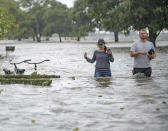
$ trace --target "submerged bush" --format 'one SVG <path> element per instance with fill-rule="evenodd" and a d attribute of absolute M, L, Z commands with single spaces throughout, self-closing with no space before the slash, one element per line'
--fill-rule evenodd
<path fill-rule="evenodd" d="M 38 78 L 36 79 L 41 78 L 60 78 L 60 76 L 56 75 L 51 75 L 41 74 L 43 75 L 39 74 L 35 74 L 33 73 L 30 75 L 24 75 L 20 74 L 14 75 L 13 74 L 7 75 L 0 75 L 0 78 L 7 78 L 5 79 L 14 78 L 19 79 L 22 78 L 30 79 L 34 79 Z"/>
<path fill-rule="evenodd" d="M 35 123 L 35 120 L 32 120 L 32 123 Z"/>
<path fill-rule="evenodd" d="M 72 78 L 72 80 L 75 80 L 76 79 L 74 75 Z"/>
<path fill-rule="evenodd" d="M 160 108 L 156 108 L 156 111 L 160 111 Z"/>
<path fill-rule="evenodd" d="M 22 78 L 18 79 L 14 78 L 7 79 L 3 78 L 0 78 L 0 83 L 3 84 L 25 84 L 29 85 L 44 86 L 50 86 L 52 84 L 52 80 L 48 79 L 28 79 Z"/>
<path fill-rule="evenodd" d="M 42 74 L 38 74 L 35 72 L 29 75 L 18 74 L 16 75 L 12 74 L 4 75 L 0 75 L 0 83 L 3 84 L 26 84 L 30 85 L 45 86 L 50 86 L 52 84 L 52 80 L 49 79 L 52 78 L 60 78 L 60 76 L 56 75 L 50 75 Z"/>
<path fill-rule="evenodd" d="M 99 82 L 109 82 L 111 79 L 111 77 L 99 77 L 101 78 L 96 78 L 96 81 Z"/>
<path fill-rule="evenodd" d="M 75 128 L 72 130 L 76 131 L 79 131 L 79 128 Z"/>
<path fill-rule="evenodd" d="M 167 104 L 167 102 L 163 101 L 162 104 Z"/>

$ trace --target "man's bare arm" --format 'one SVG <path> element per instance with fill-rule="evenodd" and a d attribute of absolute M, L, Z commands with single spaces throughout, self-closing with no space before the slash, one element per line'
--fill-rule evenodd
<path fill-rule="evenodd" d="M 147 55 L 147 53 L 143 51 L 133 52 L 131 50 L 130 55 L 131 57 L 135 57 L 141 54 L 142 55 Z"/>

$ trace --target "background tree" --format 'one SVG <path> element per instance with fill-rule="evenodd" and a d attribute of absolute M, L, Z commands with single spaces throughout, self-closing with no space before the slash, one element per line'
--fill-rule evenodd
<path fill-rule="evenodd" d="M 110 0 L 105 3 L 106 4 L 107 4 L 106 6 L 110 8 L 106 8 L 107 10 L 106 9 L 106 14 L 103 19 L 102 21 L 103 27 L 106 31 L 114 32 L 114 36 L 115 42 L 119 42 L 119 37 L 118 39 L 119 33 L 119 32 L 124 31 L 124 32 L 128 32 L 128 30 L 129 24 L 124 20 L 128 17 L 127 15 L 129 14 L 126 14 L 125 10 L 124 10 L 122 5 L 120 5 L 120 1 L 114 0 Z M 112 6 L 109 6 L 110 5 Z"/>
<path fill-rule="evenodd" d="M 41 42 L 42 33 L 43 33 L 45 26 L 45 20 L 44 15 L 47 9 L 47 3 L 46 5 L 47 0 L 19 0 L 20 5 L 25 11 L 24 10 L 25 16 L 25 21 L 22 22 L 25 23 L 21 25 L 22 29 L 28 29 L 28 31 L 26 32 L 24 32 L 24 34 L 32 37 L 34 41 L 36 38 L 37 42 Z"/>
<path fill-rule="evenodd" d="M 29 25 L 31 29 L 33 32 L 32 34 L 34 34 L 37 41 L 37 42 L 41 42 L 42 33 L 43 33 L 45 26 L 45 20 L 44 16 L 46 9 L 46 7 L 41 5 L 39 4 L 41 3 L 37 3 L 33 6 L 34 7 L 30 9 L 28 13 L 30 19 L 29 24 L 31 25 Z"/>
<path fill-rule="evenodd" d="M 87 2 L 86 4 L 85 0 L 77 0 L 76 2 L 75 0 L 74 6 L 71 10 L 72 18 L 72 34 L 77 37 L 77 41 L 80 41 L 80 38 L 83 36 L 87 36 L 88 34 L 88 32 L 94 31 L 92 20 L 88 15 L 88 11 Z"/>
<path fill-rule="evenodd" d="M 120 4 L 120 0 L 103 0 L 105 1 L 99 0 L 87 0 L 88 9 L 89 15 L 93 20 L 97 27 L 101 30 L 103 30 L 102 29 L 107 31 L 114 32 L 115 43 L 119 41 L 118 36 L 118 34 L 120 31 L 127 30 L 128 26 L 125 22 L 124 19 L 125 16 L 126 18 L 126 15 L 123 9 L 122 8 L 118 8 Z"/>
<path fill-rule="evenodd" d="M 1 7 L 5 8 L 8 12 L 9 14 L 13 16 L 13 20 L 14 20 L 18 27 L 19 28 L 13 28 L 10 32 L 7 37 L 10 39 L 14 39 L 18 38 L 19 40 L 19 38 L 22 34 L 22 31 L 20 27 L 20 22 L 24 22 L 23 21 L 24 18 L 22 13 L 24 12 L 20 9 L 19 4 L 17 1 L 11 0 L 0 0 L 0 7 Z"/>
<path fill-rule="evenodd" d="M 133 26 L 134 29 L 137 30 L 144 28 L 148 28 L 149 32 L 149 37 L 150 41 L 154 43 L 154 46 L 156 46 L 156 39 L 160 33 L 163 29 L 167 28 L 168 18 L 168 1 L 166 0 L 161 0 L 163 1 L 157 0 L 140 0 L 142 1 L 136 0 L 127 0 L 127 3 L 130 3 L 125 6 L 127 6 L 127 10 L 129 10 L 129 16 L 130 26 Z"/>
<path fill-rule="evenodd" d="M 5 35 L 10 39 L 16 39 L 20 40 L 23 38 L 27 38 L 31 37 L 39 42 L 41 41 L 41 37 L 47 37 L 47 39 L 56 33 L 58 34 L 60 43 L 62 41 L 61 37 L 77 37 L 78 42 L 81 37 L 88 35 L 88 32 L 94 32 L 94 29 L 97 28 L 107 31 L 114 32 L 115 40 L 118 43 L 118 33 L 122 31 L 127 31 L 130 29 L 138 30 L 142 28 L 147 28 L 149 31 L 149 38 L 155 45 L 156 39 L 162 30 L 168 29 L 168 1 L 164 0 L 160 1 L 158 0 L 152 1 L 154 0 L 105 0 L 76 0 L 73 8 L 67 8 L 67 6 L 55 0 L 0 0 L 0 6 L 7 10 L 9 16 L 13 16 L 13 20 L 16 24 L 18 28 L 10 29 L 10 33 Z"/>
<path fill-rule="evenodd" d="M 62 42 L 62 41 L 61 37 L 63 36 L 67 36 L 67 35 L 70 30 L 71 24 L 71 20 L 69 15 L 71 15 L 67 12 L 69 11 L 66 5 L 62 4 L 61 3 L 54 0 L 50 0 L 49 2 L 48 0 L 48 6 L 49 6 L 46 12 L 45 13 L 44 18 L 45 16 L 45 22 L 46 24 L 43 34 L 47 36 L 52 36 L 52 34 L 57 33 L 59 37 L 59 41 Z"/>
<path fill-rule="evenodd" d="M 0 38 L 4 37 L 9 34 L 11 30 L 17 27 L 14 20 L 13 16 L 8 14 L 7 10 L 6 10 L 2 8 L 0 8 Z"/>
<path fill-rule="evenodd" d="M 168 1 L 166 0 L 161 0 L 163 1 L 158 0 L 152 1 L 154 0 L 140 0 L 142 1 L 136 0 L 103 0 L 105 1 L 97 0 L 87 0 L 89 10 L 89 14 L 93 19 L 97 25 L 100 29 L 102 28 L 108 31 L 113 31 L 115 34 L 115 41 L 117 41 L 117 32 L 120 31 L 130 29 L 128 28 L 133 27 L 133 29 L 138 30 L 144 28 L 148 28 L 149 32 L 149 37 L 150 41 L 154 43 L 155 46 L 156 39 L 162 30 L 167 28 L 168 18 Z"/>
<path fill-rule="evenodd" d="M 67 6 L 61 3 L 54 0 L 35 0 L 37 1 L 31 0 L 20 0 L 20 5 L 22 5 L 26 10 L 27 8 L 27 13 L 29 20 L 27 20 L 27 25 L 31 30 L 33 38 L 35 37 L 38 42 L 42 41 L 41 40 L 42 35 L 43 36 L 47 37 L 47 40 L 53 34 L 57 33 L 61 43 L 61 36 L 66 35 L 70 29 L 69 29 L 71 25 L 71 21 L 69 18 L 68 10 Z"/>

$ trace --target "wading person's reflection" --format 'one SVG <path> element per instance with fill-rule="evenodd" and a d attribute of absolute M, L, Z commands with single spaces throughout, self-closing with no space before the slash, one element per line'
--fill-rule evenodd
<path fill-rule="evenodd" d="M 146 30 L 145 29 L 141 29 L 139 32 L 139 34 L 140 40 L 134 43 L 131 48 L 130 51 L 130 56 L 133 57 L 134 57 L 134 62 L 133 75 L 139 73 L 143 73 L 148 77 L 150 77 L 152 72 L 151 64 L 150 63 L 151 59 L 154 59 L 156 56 L 155 49 L 152 42 L 147 41 L 147 39 L 148 35 Z"/>

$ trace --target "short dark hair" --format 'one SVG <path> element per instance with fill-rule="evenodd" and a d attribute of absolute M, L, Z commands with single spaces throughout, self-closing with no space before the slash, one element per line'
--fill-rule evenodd
<path fill-rule="evenodd" d="M 142 31 L 145 31 L 147 34 L 147 30 L 145 29 L 141 29 L 140 28 L 139 33 Z"/>

